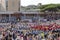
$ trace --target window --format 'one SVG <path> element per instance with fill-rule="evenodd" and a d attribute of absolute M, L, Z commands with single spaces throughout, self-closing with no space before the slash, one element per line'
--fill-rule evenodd
<path fill-rule="evenodd" d="M 8 10 L 8 1 L 6 1 L 6 10 Z"/>
<path fill-rule="evenodd" d="M 12 7 L 16 6 L 15 5 L 14 0 L 12 0 Z"/>

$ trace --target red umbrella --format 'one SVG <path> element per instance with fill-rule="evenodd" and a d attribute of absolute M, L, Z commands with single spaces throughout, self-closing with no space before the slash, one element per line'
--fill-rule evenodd
<path fill-rule="evenodd" d="M 46 31 L 50 29 L 49 28 L 47 25 L 45 28 Z"/>
<path fill-rule="evenodd" d="M 52 28 L 50 27 L 47 29 L 52 30 Z"/>
<path fill-rule="evenodd" d="M 56 28 L 59 29 L 60 27 L 60 25 L 57 25 Z"/>
<path fill-rule="evenodd" d="M 40 30 L 41 30 L 41 25 L 37 25 L 36 24 L 35 29 Z"/>
<path fill-rule="evenodd" d="M 55 24 L 51 27 L 52 29 L 53 30 L 57 29 L 57 24 Z"/>
<path fill-rule="evenodd" d="M 42 25 L 41 30 L 45 31 L 43 30 L 45 29 L 44 25 Z"/>

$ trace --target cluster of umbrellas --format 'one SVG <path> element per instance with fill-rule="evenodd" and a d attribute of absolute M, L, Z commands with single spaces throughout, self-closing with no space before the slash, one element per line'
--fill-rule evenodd
<path fill-rule="evenodd" d="M 44 25 L 39 25 L 31 26 L 32 29 L 43 30 L 44 31 L 51 30 L 60 29 L 60 25 L 55 23 L 54 24 Z"/>

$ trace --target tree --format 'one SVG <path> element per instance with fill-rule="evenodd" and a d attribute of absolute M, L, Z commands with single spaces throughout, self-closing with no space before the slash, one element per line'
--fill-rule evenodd
<path fill-rule="evenodd" d="M 57 13 L 60 9 L 60 4 L 46 4 L 48 5 L 43 5 L 39 7 L 41 12 L 45 12 L 45 14 L 47 10 L 47 12 L 51 12 L 52 15 L 54 11 L 56 16 L 56 11 Z M 56 18 L 57 17 L 53 18 L 56 19 Z"/>
<path fill-rule="evenodd" d="M 50 11 L 54 12 L 58 11 L 58 10 L 60 7 L 59 5 L 55 4 L 46 4 L 48 5 L 43 5 L 39 7 L 40 9 L 40 11 L 45 12 L 45 11 L 52 12 Z"/>

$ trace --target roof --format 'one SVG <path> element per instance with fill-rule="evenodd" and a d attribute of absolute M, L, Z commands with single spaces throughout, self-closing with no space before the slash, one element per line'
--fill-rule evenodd
<path fill-rule="evenodd" d="M 0 14 L 13 14 L 13 12 L 0 12 Z"/>
<path fill-rule="evenodd" d="M 39 14 L 41 12 L 22 12 L 22 14 Z"/>
<path fill-rule="evenodd" d="M 0 12 L 0 14 L 13 14 L 17 13 L 28 14 L 39 14 L 39 12 Z"/>
<path fill-rule="evenodd" d="M 17 11 L 19 12 L 0 12 L 0 14 L 14 14 L 18 13 L 27 14 L 44 14 L 44 12 L 23 12 Z M 48 12 L 45 14 L 50 14 L 52 12 Z M 60 12 L 55 12 L 58 14 L 60 14 Z M 54 12 L 53 14 L 55 14 Z"/>
<path fill-rule="evenodd" d="M 20 12 L 15 12 L 9 11 L 11 12 L 8 11 L 6 12 L 0 12 L 0 14 L 11 14 L 22 13 Z"/>

